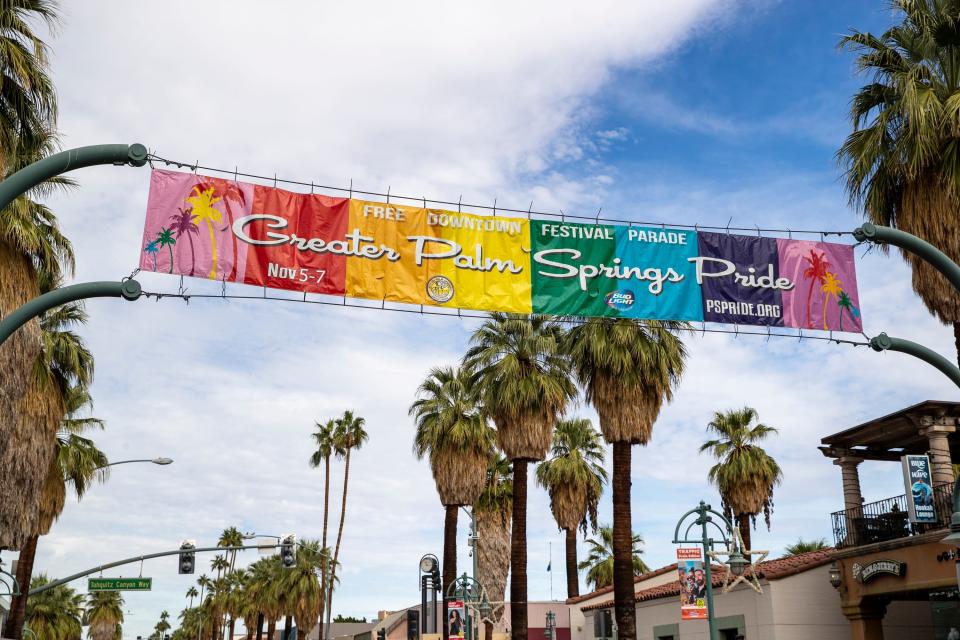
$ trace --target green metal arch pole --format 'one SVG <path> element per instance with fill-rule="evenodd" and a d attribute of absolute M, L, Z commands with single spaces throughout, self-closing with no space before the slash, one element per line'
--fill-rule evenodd
<path fill-rule="evenodd" d="M 852 233 L 859 242 L 868 241 L 893 245 L 919 256 L 940 271 L 960 294 L 960 267 L 945 254 L 931 244 L 911 234 L 895 229 L 866 222 Z M 910 341 L 887 336 L 884 332 L 870 341 L 870 347 L 877 351 L 891 350 L 914 356 L 932 365 L 950 378 L 960 388 L 960 368 L 939 354 L 922 345 Z M 953 495 L 953 512 L 950 528 L 952 535 L 960 537 L 960 475 L 955 480 Z"/>
<path fill-rule="evenodd" d="M 52 308 L 77 300 L 98 297 L 121 297 L 130 301 L 136 300 L 141 296 L 142 290 L 140 284 L 135 280 L 130 279 L 122 282 L 105 281 L 76 284 L 54 290 L 31 300 L 14 311 L 0 321 L 0 346 L 18 329 L 33 318 Z"/>
<path fill-rule="evenodd" d="M 45 584 L 28 592 L 30 597 L 61 585 L 94 573 L 119 566 L 125 565 L 165 556 L 178 555 L 185 550 L 178 548 L 178 549 L 133 557 L 97 566 Z M 237 546 L 222 547 L 192 548 L 187 550 L 191 553 L 202 552 L 218 552 L 234 550 L 276 548 L 294 546 L 293 544 L 279 542 L 274 544 Z"/>
<path fill-rule="evenodd" d="M 81 168 L 98 165 L 127 165 L 140 168 L 146 164 L 148 155 L 146 147 L 138 142 L 130 145 L 118 144 L 93 145 L 67 150 L 47 157 L 29 165 L 0 182 L 0 212 L 18 197 L 52 177 Z"/>
<path fill-rule="evenodd" d="M 49 156 L 27 166 L 0 182 L 0 211 L 4 210 L 17 198 L 50 178 L 81 168 L 99 165 L 111 165 L 141 167 L 147 163 L 148 151 L 144 145 L 136 143 L 93 145 L 71 149 Z M 140 284 L 133 280 L 122 282 L 97 282 L 77 284 L 52 291 L 28 302 L 11 313 L 0 322 L 0 346 L 20 327 L 31 319 L 52 308 L 72 301 L 95 297 L 122 297 L 127 300 L 137 300 L 141 294 Z"/>

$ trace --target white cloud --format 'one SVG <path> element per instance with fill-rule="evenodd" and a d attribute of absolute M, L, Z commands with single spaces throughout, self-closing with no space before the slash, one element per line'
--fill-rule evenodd
<path fill-rule="evenodd" d="M 165 157 L 242 170 L 358 187 L 440 197 L 537 204 L 538 208 L 595 206 L 612 179 L 581 132 L 593 114 L 591 99 L 616 69 L 646 63 L 676 47 L 732 2 L 713 0 L 663 2 L 493 2 L 482 4 L 359 2 L 350 3 L 218 2 L 113 3 L 102 0 L 72 4 L 53 51 L 65 146 L 140 141 Z M 321 474 L 306 467 L 311 422 L 351 407 L 367 418 L 371 441 L 353 460 L 343 557 L 346 574 L 334 604 L 337 611 L 365 615 L 416 601 L 412 570 L 421 553 L 440 550 L 440 511 L 427 467 L 412 459 L 407 409 L 417 384 L 429 367 L 459 357 L 470 322 L 261 302 L 91 301 L 91 322 L 84 332 L 97 356 L 96 411 L 110 426 L 96 441 L 115 459 L 168 454 L 177 461 L 170 467 L 119 466 L 108 484 L 94 488 L 80 506 L 72 504 L 40 547 L 37 569 L 60 575 L 119 557 L 176 546 L 183 537 L 210 543 L 224 527 L 319 537 L 322 517 Z M 53 203 L 78 251 L 80 281 L 125 276 L 135 264 L 146 193 L 147 171 L 106 167 L 75 174 L 83 188 Z M 176 576 L 174 559 L 145 564 L 144 573 L 156 577 L 153 593 L 128 595 L 126 635 L 147 635 L 162 609 L 178 612 L 189 581 Z M 547 537 L 554 535 L 543 494 L 531 491 L 531 596 L 548 595 L 537 566 L 545 559 Z M 174 289 L 176 281 L 146 274 L 140 277 L 148 289 Z M 201 282 L 187 282 L 192 292 L 216 290 Z M 572 173 L 563 166 L 574 159 L 583 165 Z"/>

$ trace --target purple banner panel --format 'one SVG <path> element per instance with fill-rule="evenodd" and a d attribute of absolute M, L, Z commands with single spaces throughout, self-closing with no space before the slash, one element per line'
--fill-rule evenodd
<path fill-rule="evenodd" d="M 784 326 L 822 330 L 849 331 L 862 332 L 862 320 L 856 278 L 853 246 L 820 242 L 777 239 L 780 274 L 790 279 L 795 287 L 782 292 Z"/>
<path fill-rule="evenodd" d="M 718 233 L 698 232 L 699 256 L 692 259 L 696 269 L 695 277 L 701 286 L 704 320 L 711 322 L 774 326 L 784 326 L 782 292 L 793 288 L 793 283 L 779 275 L 778 239 Z"/>

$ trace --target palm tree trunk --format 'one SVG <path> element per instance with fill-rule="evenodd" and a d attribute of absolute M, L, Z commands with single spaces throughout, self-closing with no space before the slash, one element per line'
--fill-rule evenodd
<path fill-rule="evenodd" d="M 276 625 L 276 621 L 272 615 L 268 623 L 267 630 L 267 640 L 275 640 L 274 635 L 275 637 Z"/>
<path fill-rule="evenodd" d="M 958 364 L 960 364 L 960 322 L 953 322 L 953 328 L 957 353 Z"/>
<path fill-rule="evenodd" d="M 751 549 L 751 529 L 750 531 L 751 518 L 750 514 L 743 513 L 737 515 L 737 525 L 743 542 L 744 548 L 748 550 Z"/>
<path fill-rule="evenodd" d="M 262 612 L 258 614 L 257 619 L 257 623 L 256 640 L 262 640 L 264 619 L 264 615 Z"/>
<path fill-rule="evenodd" d="M 234 640 L 235 630 L 236 618 L 232 616 L 230 620 L 229 629 L 229 640 Z"/>
<path fill-rule="evenodd" d="M 458 510 L 457 505 L 445 505 L 445 517 L 443 551 L 443 594 L 445 595 L 450 585 L 456 581 L 457 575 L 456 538 L 457 534 Z M 444 597 L 443 604 L 443 636 L 444 640 L 449 638 L 448 618 L 449 614 L 447 601 Z"/>
<path fill-rule="evenodd" d="M 25 616 L 25 609 L 27 598 L 26 594 L 29 589 L 39 536 L 31 535 L 26 541 L 20 551 L 16 574 L 16 579 L 21 591 L 21 595 L 14 597 L 11 602 L 9 616 L 3 632 L 3 637 L 17 640 L 21 639 Z"/>
<path fill-rule="evenodd" d="M 324 618 L 325 606 L 329 596 L 327 593 L 330 557 L 327 551 L 328 518 L 329 508 L 330 462 L 330 458 L 326 455 L 325 460 L 324 509 L 321 551 L 324 555 L 321 565 L 321 600 L 318 620 L 319 619 L 322 625 Z M 323 634 L 319 634 L 318 640 L 323 640 Z"/>
<path fill-rule="evenodd" d="M 344 481 L 341 512 L 337 540 L 330 573 L 329 592 L 327 606 L 327 621 L 325 629 L 325 633 L 323 637 L 329 639 L 329 633 L 332 615 L 332 596 L 334 589 L 336 570 L 343 532 L 346 508 L 351 450 L 348 446 L 345 457 L 345 466 Z"/>
<path fill-rule="evenodd" d="M 614 442 L 613 447 L 613 534 L 615 618 L 617 623 L 619 640 L 636 640 L 635 616 L 636 606 L 632 557 L 633 549 L 632 539 L 631 492 L 631 467 L 632 445 L 628 442 Z"/>
<path fill-rule="evenodd" d="M 568 529 L 565 531 L 566 537 L 565 543 L 566 561 L 567 597 L 571 598 L 579 595 L 579 579 L 577 565 L 577 534 L 576 529 Z"/>
<path fill-rule="evenodd" d="M 289 615 L 285 616 L 283 636 L 282 640 L 290 640 L 290 635 L 292 623 L 292 617 Z"/>
<path fill-rule="evenodd" d="M 513 460 L 513 500 L 511 554 L 510 614 L 511 620 L 511 640 L 528 640 L 527 602 L 527 569 L 526 524 L 528 472 L 529 460 Z"/>

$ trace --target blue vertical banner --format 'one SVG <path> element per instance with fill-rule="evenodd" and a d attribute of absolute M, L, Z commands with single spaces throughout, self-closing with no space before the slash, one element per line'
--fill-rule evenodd
<path fill-rule="evenodd" d="M 936 523 L 936 516 L 932 483 L 932 474 L 928 455 L 905 455 L 901 458 L 910 523 Z"/>

